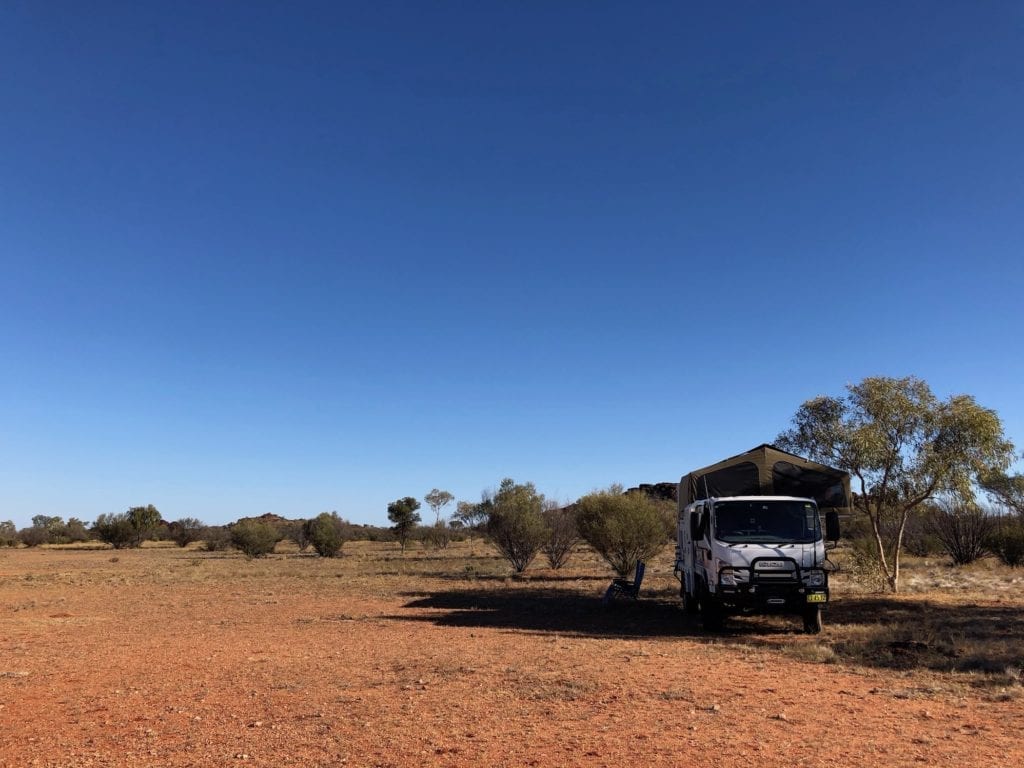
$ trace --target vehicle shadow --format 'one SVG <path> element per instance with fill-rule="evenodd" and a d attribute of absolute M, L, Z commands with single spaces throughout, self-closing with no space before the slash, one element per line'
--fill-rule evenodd
<path fill-rule="evenodd" d="M 454 627 L 489 628 L 532 633 L 618 639 L 657 638 L 688 638 L 710 643 L 734 643 L 794 653 L 803 661 L 837 662 L 879 669 L 926 669 L 938 671 L 977 671 L 1011 676 L 1024 665 L 1024 614 L 1017 605 L 950 603 L 914 596 L 896 598 L 876 595 L 844 596 L 827 606 L 825 631 L 819 635 L 804 635 L 796 617 L 731 617 L 721 632 L 704 632 L 698 617 L 685 613 L 671 590 L 660 590 L 634 601 L 626 600 L 604 607 L 600 597 L 567 588 L 518 585 L 504 588 L 487 587 L 404 593 L 406 611 L 386 618 Z"/>
<path fill-rule="evenodd" d="M 403 597 L 412 598 L 403 606 L 411 612 L 387 617 L 395 620 L 425 622 L 442 626 L 502 629 L 533 633 L 569 635 L 597 638 L 622 638 L 704 636 L 699 623 L 681 610 L 677 599 L 659 596 L 617 601 L 608 607 L 603 604 L 600 596 L 562 588 L 511 588 L 502 589 L 464 589 L 422 593 L 403 593 Z M 729 629 L 717 637 L 727 637 L 743 631 Z"/>

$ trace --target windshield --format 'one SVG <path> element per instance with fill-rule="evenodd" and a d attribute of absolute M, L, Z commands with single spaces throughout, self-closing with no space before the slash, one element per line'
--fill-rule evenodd
<path fill-rule="evenodd" d="M 729 543 L 812 543 L 821 539 L 820 522 L 816 506 L 812 502 L 773 500 L 751 500 L 747 501 L 723 501 L 714 503 L 714 535 L 716 539 Z"/>

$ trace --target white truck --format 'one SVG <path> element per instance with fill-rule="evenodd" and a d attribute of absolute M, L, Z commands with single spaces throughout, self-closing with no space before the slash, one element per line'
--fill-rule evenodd
<path fill-rule="evenodd" d="M 684 608 L 689 613 L 699 613 L 705 629 L 719 630 L 727 614 L 784 612 L 801 616 L 805 633 L 821 632 L 823 607 L 830 601 L 825 540 L 839 539 L 838 511 L 848 506 L 850 478 L 843 472 L 808 461 L 766 444 L 752 450 L 683 476 L 679 485 L 676 559 L 675 566 Z M 826 508 L 824 532 L 822 525 L 820 507 Z"/>

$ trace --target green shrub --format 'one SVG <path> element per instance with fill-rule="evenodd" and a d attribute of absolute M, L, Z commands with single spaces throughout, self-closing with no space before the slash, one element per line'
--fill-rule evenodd
<path fill-rule="evenodd" d="M 532 483 L 516 484 L 511 478 L 505 478 L 488 506 L 487 536 L 518 573 L 524 571 L 535 557 L 548 538 L 548 530 L 542 515 L 544 496 L 538 493 Z"/>
<path fill-rule="evenodd" d="M 422 533 L 422 539 L 424 546 L 428 546 L 437 549 L 443 550 L 448 548 L 452 540 L 452 532 L 445 520 L 440 520 L 433 525 L 423 528 Z"/>
<path fill-rule="evenodd" d="M 35 547 L 50 542 L 50 535 L 48 530 L 42 527 L 36 525 L 22 529 L 18 534 L 18 537 L 23 544 L 28 547 Z"/>
<path fill-rule="evenodd" d="M 997 530 L 992 533 L 988 540 L 989 548 L 1003 564 L 1015 568 L 1024 565 L 1024 521 L 1018 520 L 1002 521 Z"/>
<path fill-rule="evenodd" d="M 579 499 L 576 505 L 576 521 L 580 534 L 621 577 L 631 576 L 638 561 L 650 561 L 668 542 L 670 525 L 666 514 L 667 504 L 657 502 L 640 492 L 622 493 L 620 486 L 613 486 L 607 490 L 591 493 Z"/>
<path fill-rule="evenodd" d="M 14 547 L 18 545 L 18 533 L 15 524 L 11 521 L 4 521 L 0 523 L 0 546 Z"/>
<path fill-rule="evenodd" d="M 304 527 L 306 537 L 320 557 L 335 557 L 340 551 L 348 536 L 348 524 L 334 512 L 329 513 L 324 512 L 311 520 L 307 521 Z"/>
<path fill-rule="evenodd" d="M 226 528 L 222 526 L 208 526 L 202 529 L 200 536 L 202 543 L 202 547 L 205 551 L 214 552 L 227 550 L 232 544 L 231 532 Z"/>
<path fill-rule="evenodd" d="M 168 524 L 169 536 L 179 547 L 185 547 L 189 544 L 201 540 L 205 526 L 200 520 L 193 518 L 183 518 Z"/>
<path fill-rule="evenodd" d="M 927 510 L 927 525 L 942 544 L 942 550 L 951 557 L 954 565 L 967 565 L 987 555 L 989 551 L 988 545 L 993 529 L 993 518 L 983 509 L 977 505 L 942 502 L 934 505 Z"/>
<path fill-rule="evenodd" d="M 117 513 L 115 514 L 102 514 L 97 517 L 92 529 L 95 536 L 101 540 L 112 545 L 116 549 L 128 548 L 134 546 L 138 546 L 137 532 L 127 513 Z"/>
<path fill-rule="evenodd" d="M 272 552 L 277 542 L 281 539 L 281 535 L 277 527 L 267 522 L 249 519 L 237 522 L 230 528 L 231 542 L 238 549 L 249 559 L 262 557 Z"/>
<path fill-rule="evenodd" d="M 571 508 L 561 508 L 557 506 L 552 506 L 544 510 L 543 515 L 547 529 L 547 536 L 542 549 L 551 568 L 558 570 L 567 562 L 572 549 L 580 539 L 575 516 L 575 510 Z"/>

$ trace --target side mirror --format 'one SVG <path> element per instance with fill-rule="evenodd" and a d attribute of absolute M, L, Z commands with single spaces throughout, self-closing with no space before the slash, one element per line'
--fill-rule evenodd
<path fill-rule="evenodd" d="M 691 540 L 696 541 L 700 538 L 700 515 L 694 512 L 691 512 L 689 520 L 690 530 L 690 536 Z"/>
<path fill-rule="evenodd" d="M 825 522 L 825 537 L 827 541 L 835 542 L 839 540 L 841 536 L 839 516 L 835 510 L 826 511 Z"/>

